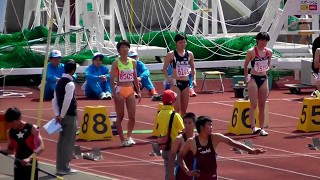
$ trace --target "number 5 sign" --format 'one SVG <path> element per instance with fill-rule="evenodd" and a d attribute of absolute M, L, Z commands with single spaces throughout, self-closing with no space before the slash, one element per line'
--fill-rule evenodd
<path fill-rule="evenodd" d="M 306 132 L 316 131 L 320 131 L 320 99 L 316 98 L 304 98 L 302 107 L 297 127 L 297 130 L 300 130 Z"/>
<path fill-rule="evenodd" d="M 81 139 L 89 141 L 94 140 L 113 140 L 112 127 L 111 129 L 109 118 L 106 107 L 104 106 L 86 106 L 84 110 L 84 114 L 82 124 L 81 123 L 78 139 Z"/>
<path fill-rule="evenodd" d="M 251 134 L 251 124 L 249 116 L 250 105 L 250 101 L 248 100 L 236 100 L 234 104 L 234 106 L 230 123 L 228 131 L 228 133 L 237 134 L 235 135 L 246 134 Z M 269 118 L 268 113 L 269 109 L 268 106 L 269 102 L 267 100 L 265 110 L 265 120 L 264 124 L 266 128 L 267 127 L 269 122 Z M 256 126 L 259 127 L 258 111 L 258 107 L 255 111 L 255 114 Z"/>

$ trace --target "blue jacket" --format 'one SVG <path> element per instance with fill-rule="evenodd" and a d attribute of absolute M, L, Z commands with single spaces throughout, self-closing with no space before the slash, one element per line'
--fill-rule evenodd
<path fill-rule="evenodd" d="M 144 64 L 144 63 L 138 60 L 136 61 L 137 63 L 137 68 L 136 66 L 137 72 L 137 76 L 143 78 L 141 79 L 145 79 L 149 77 L 150 73 L 149 71 Z"/>
<path fill-rule="evenodd" d="M 64 73 L 64 64 L 60 63 L 57 67 L 55 67 L 49 62 L 47 66 L 47 69 L 46 82 L 51 83 L 56 83 L 56 78 L 61 78 L 63 73 Z"/>
<path fill-rule="evenodd" d="M 92 82 L 100 82 L 101 80 L 99 76 L 102 75 L 106 75 L 107 78 L 110 78 L 109 70 L 106 66 L 102 65 L 97 68 L 96 68 L 93 63 L 92 65 L 88 66 L 88 67 L 85 72 L 85 77 L 87 81 Z"/>

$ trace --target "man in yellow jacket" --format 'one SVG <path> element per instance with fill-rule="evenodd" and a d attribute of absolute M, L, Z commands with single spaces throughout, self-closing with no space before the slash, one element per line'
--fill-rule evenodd
<path fill-rule="evenodd" d="M 184 129 L 184 126 L 183 121 L 180 115 L 180 114 L 174 112 L 174 106 L 173 106 L 175 102 L 177 94 L 171 90 L 165 90 L 162 97 L 163 106 L 161 110 L 157 115 L 158 129 L 160 133 L 160 137 L 161 135 L 163 137 L 167 135 L 169 128 L 169 124 L 172 113 L 174 113 L 172 125 L 170 135 L 170 145 L 172 145 L 174 141 L 174 140 L 178 135 L 178 133 Z M 166 150 L 162 151 L 162 158 L 164 159 L 165 173 L 165 179 L 168 180 L 169 178 L 169 171 L 168 164 L 169 162 L 170 148 L 169 146 Z"/>

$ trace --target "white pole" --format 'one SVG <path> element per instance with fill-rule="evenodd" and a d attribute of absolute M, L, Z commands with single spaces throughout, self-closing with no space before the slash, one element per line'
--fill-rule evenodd
<path fill-rule="evenodd" d="M 218 29 L 217 26 L 218 28 L 217 17 L 218 19 L 217 14 L 218 9 L 217 4 L 217 0 L 212 0 L 212 4 L 211 2 L 212 6 L 212 32 L 213 36 L 217 36 L 218 32 Z"/>
<path fill-rule="evenodd" d="M 217 3 L 219 15 L 220 20 L 221 24 L 224 37 L 227 36 L 227 30 L 226 28 L 224 16 L 222 8 L 221 2 L 222 1 L 218 0 Z"/>
<path fill-rule="evenodd" d="M 317 14 L 313 15 L 312 16 L 312 30 L 318 30 L 319 28 L 319 15 Z M 317 34 L 313 34 L 312 37 L 312 42 L 320 35 Z"/>
<path fill-rule="evenodd" d="M 7 0 L 0 0 L 0 33 L 3 33 L 5 21 L 6 8 Z"/>

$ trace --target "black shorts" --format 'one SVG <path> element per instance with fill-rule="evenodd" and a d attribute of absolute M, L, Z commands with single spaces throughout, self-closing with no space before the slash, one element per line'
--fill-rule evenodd
<path fill-rule="evenodd" d="M 176 86 L 180 89 L 178 90 L 183 91 L 185 88 L 190 87 L 190 83 L 188 79 L 188 81 L 176 80 Z"/>
<path fill-rule="evenodd" d="M 251 79 L 252 77 L 254 79 L 256 83 L 258 88 L 260 88 L 264 82 L 267 78 L 267 76 L 266 75 L 260 76 L 255 75 L 251 75 Z"/>
<path fill-rule="evenodd" d="M 14 180 L 25 180 L 23 179 L 27 180 L 31 179 L 32 167 L 31 165 L 27 166 L 22 166 L 21 162 L 15 161 L 14 166 Z M 34 180 L 38 180 L 38 169 L 35 170 Z M 36 163 L 36 167 L 38 167 L 37 161 Z M 29 163 L 32 164 L 32 162 Z"/>

